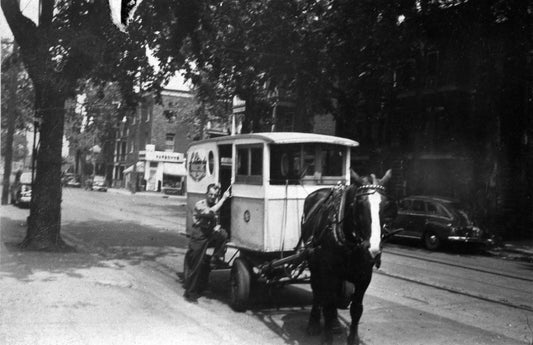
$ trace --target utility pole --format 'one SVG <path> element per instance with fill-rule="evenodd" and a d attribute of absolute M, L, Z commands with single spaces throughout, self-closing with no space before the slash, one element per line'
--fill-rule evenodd
<path fill-rule="evenodd" d="M 9 74 L 9 86 L 8 115 L 6 139 L 5 143 L 6 147 L 5 152 L 3 186 L 1 200 L 1 204 L 5 205 L 9 203 L 10 177 L 12 172 L 13 142 L 16 119 L 16 104 L 17 106 L 16 97 L 17 89 L 18 85 L 19 63 L 17 55 L 18 53 L 18 46 L 15 41 L 13 41 L 12 60 L 11 70 Z"/>

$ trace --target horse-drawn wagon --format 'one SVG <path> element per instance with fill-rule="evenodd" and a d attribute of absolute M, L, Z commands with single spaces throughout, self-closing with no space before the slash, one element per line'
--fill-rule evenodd
<path fill-rule="evenodd" d="M 226 263 L 231 267 L 231 306 L 238 311 L 244 309 L 249 299 L 252 282 L 258 280 L 271 284 L 285 284 L 309 279 L 305 274 L 305 263 L 303 259 L 300 226 L 306 197 L 317 189 L 345 184 L 350 180 L 350 150 L 359 144 L 352 140 L 319 134 L 274 132 L 231 136 L 209 139 L 193 143 L 188 149 L 187 158 L 189 178 L 187 184 L 187 209 L 192 210 L 196 202 L 204 198 L 207 186 L 212 183 L 219 183 L 223 191 L 232 185 L 232 198 L 220 209 L 220 224 L 230 234 L 230 241 L 227 245 Z M 192 224 L 192 212 L 187 213 L 187 230 L 190 234 Z"/>
<path fill-rule="evenodd" d="M 238 311 L 246 309 L 251 293 L 252 282 L 259 281 L 272 285 L 281 285 L 310 280 L 313 293 L 313 304 L 308 325 L 308 333 L 315 334 L 320 328 L 320 318 L 323 313 L 325 343 L 331 343 L 333 330 L 338 322 L 336 308 L 350 306 L 351 323 L 347 344 L 359 344 L 357 327 L 363 310 L 362 301 L 371 279 L 373 266 L 379 267 L 383 234 L 383 220 L 395 213 L 394 203 L 388 199 L 384 186 L 391 176 L 390 170 L 381 178 L 374 176 L 360 177 L 350 169 L 351 150 L 359 144 L 349 139 L 317 134 L 275 132 L 239 135 L 209 139 L 193 143 L 187 153 L 188 175 L 187 207 L 191 212 L 198 201 L 204 198 L 208 185 L 220 183 L 222 191 L 232 187 L 232 198 L 220 208 L 220 224 L 229 234 L 223 268 L 231 268 L 231 306 Z M 191 234 L 193 221 L 192 212 L 187 213 L 187 231 Z"/>

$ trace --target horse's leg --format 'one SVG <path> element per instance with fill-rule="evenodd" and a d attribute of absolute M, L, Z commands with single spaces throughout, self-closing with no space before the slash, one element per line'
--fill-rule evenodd
<path fill-rule="evenodd" d="M 320 334 L 321 330 L 320 322 L 321 316 L 320 284 L 321 279 L 320 274 L 317 266 L 317 262 L 312 263 L 310 259 L 309 266 L 311 277 L 311 285 L 313 297 L 312 307 L 307 327 L 307 335 L 316 335 Z"/>
<path fill-rule="evenodd" d="M 363 298 L 368 287 L 370 283 L 372 271 L 372 266 L 370 266 L 370 271 L 368 274 L 364 274 L 362 279 L 355 282 L 355 289 L 350 308 L 351 323 L 350 328 L 349 334 L 347 340 L 348 345 L 360 345 L 360 339 L 358 333 L 358 328 L 359 322 L 363 312 Z"/>
<path fill-rule="evenodd" d="M 322 304 L 324 320 L 324 344 L 333 344 L 333 334 L 338 332 L 342 328 L 338 319 L 337 306 L 337 292 L 340 279 L 337 275 L 331 272 L 328 274 L 324 274 L 322 282 L 322 289 L 323 293 L 322 298 Z"/>

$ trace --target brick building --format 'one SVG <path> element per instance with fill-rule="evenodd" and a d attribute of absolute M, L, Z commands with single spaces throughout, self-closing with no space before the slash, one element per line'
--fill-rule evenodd
<path fill-rule="evenodd" d="M 197 108 L 197 104 L 191 92 L 178 90 L 164 89 L 158 101 L 152 94 L 146 95 L 133 114 L 121 122 L 118 127 L 114 151 L 113 186 L 130 188 L 139 191 L 161 191 L 171 193 L 183 193 L 186 173 L 185 168 L 184 154 L 191 139 L 189 138 L 190 128 L 183 119 L 192 115 Z"/>

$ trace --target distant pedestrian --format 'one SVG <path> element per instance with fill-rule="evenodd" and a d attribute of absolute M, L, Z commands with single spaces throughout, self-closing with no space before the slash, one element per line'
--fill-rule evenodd
<path fill-rule="evenodd" d="M 193 223 L 190 242 L 184 261 L 184 271 L 185 275 L 184 279 L 185 297 L 188 301 L 194 302 L 200 297 L 207 285 L 210 271 L 210 264 L 215 264 L 219 261 L 223 261 L 223 257 L 228 234 L 219 224 L 219 216 L 218 211 L 225 201 L 231 197 L 230 189 L 227 190 L 219 200 L 220 189 L 220 185 L 216 184 L 210 184 L 207 188 L 206 198 L 197 202 L 193 212 Z M 206 251 L 208 247 L 214 247 L 214 251 L 211 259 L 211 263 L 206 260 Z"/>

